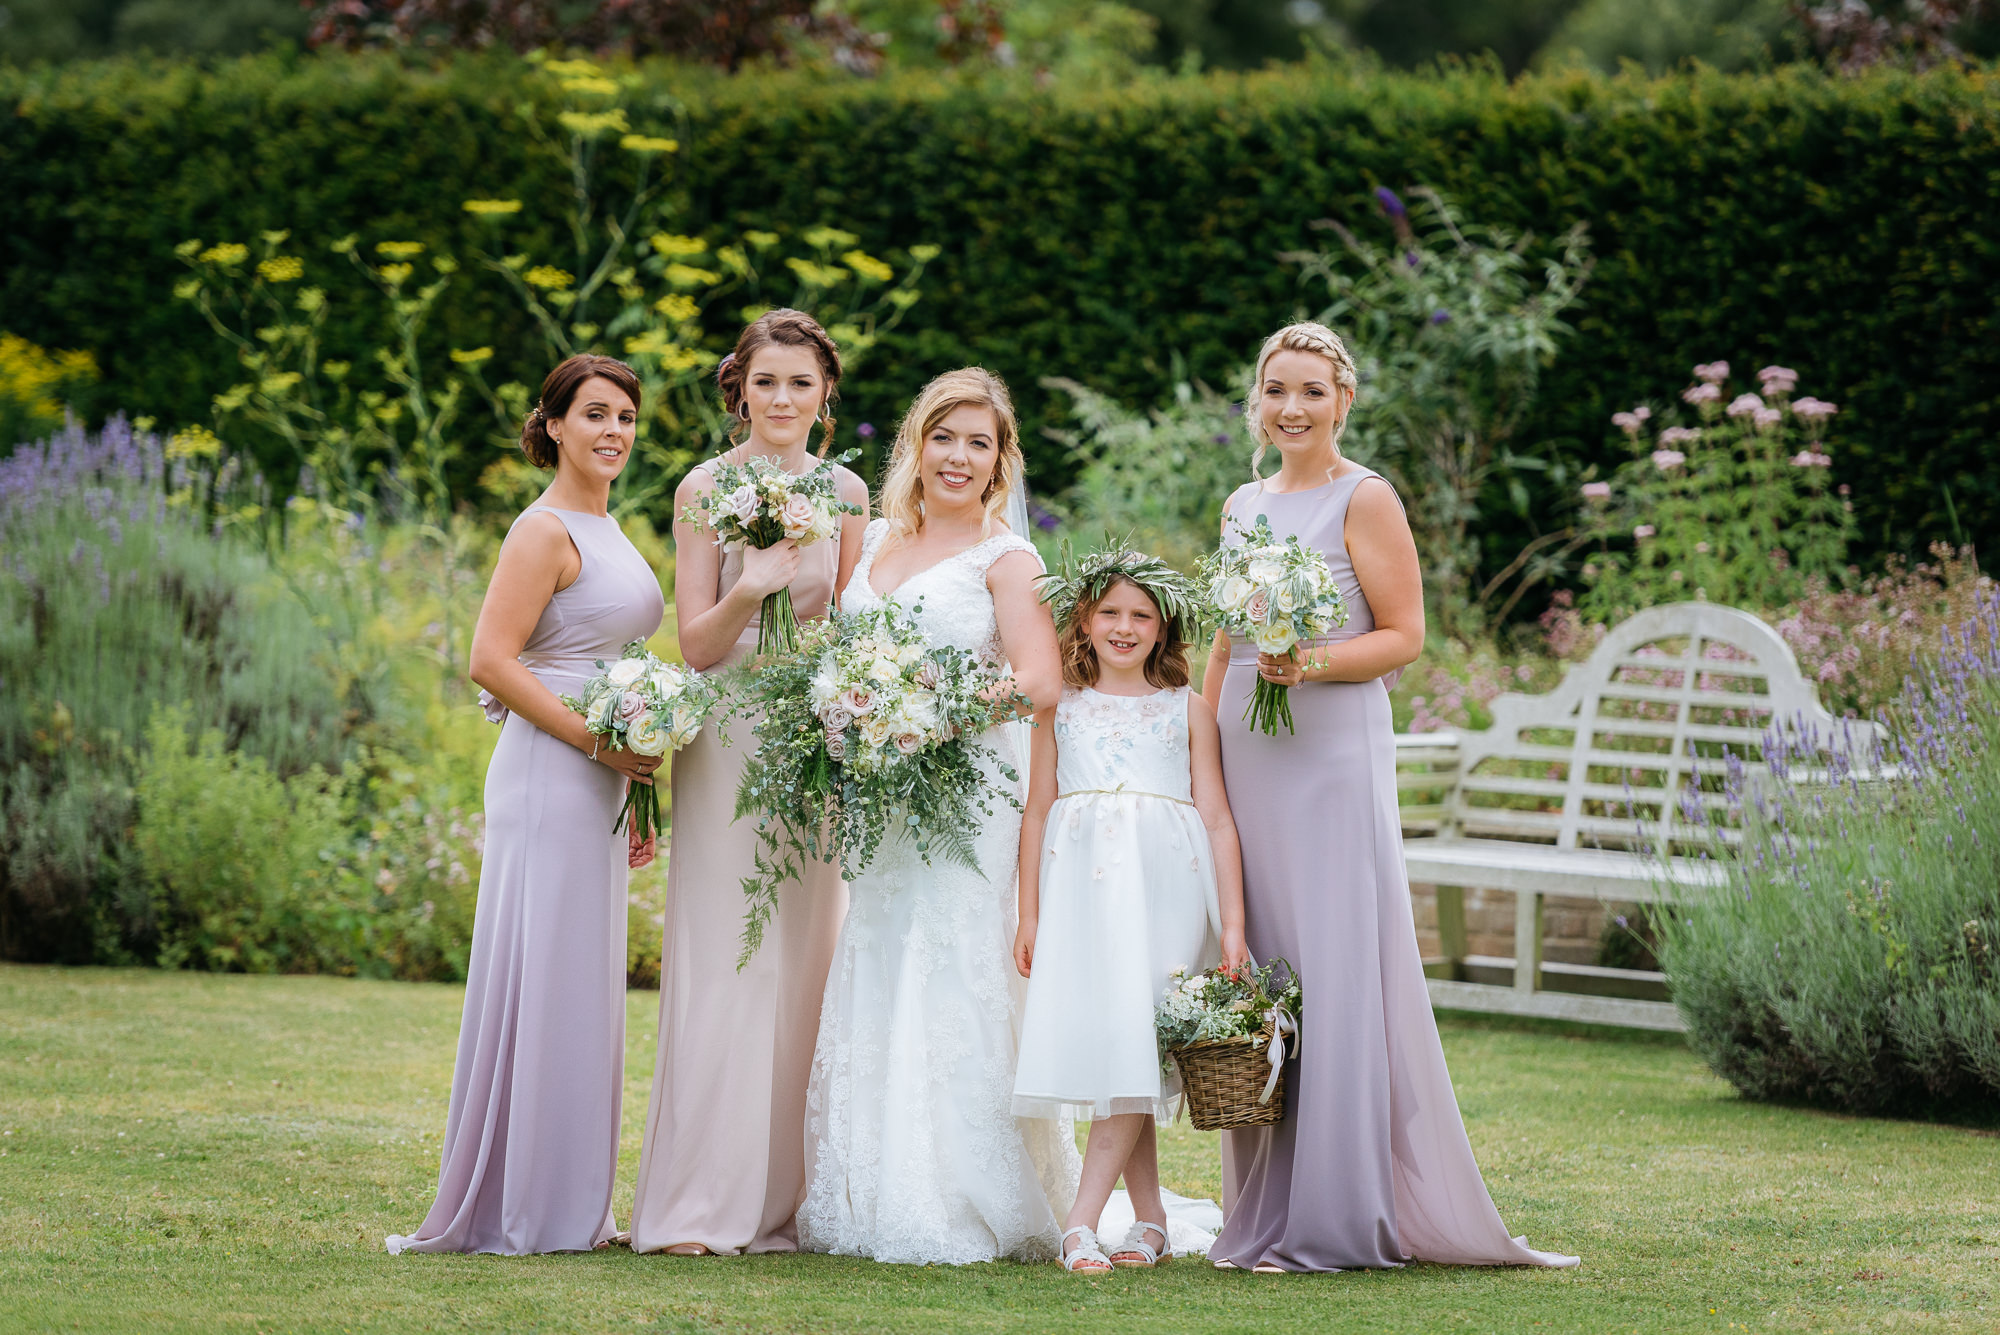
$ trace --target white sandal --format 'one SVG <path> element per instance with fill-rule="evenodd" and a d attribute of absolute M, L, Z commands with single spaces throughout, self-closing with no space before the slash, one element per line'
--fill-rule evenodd
<path fill-rule="evenodd" d="M 1110 1256 L 1113 1266 L 1128 1268 L 1152 1268 L 1173 1258 L 1166 1225 L 1135 1221 L 1125 1240 Z M 1149 1232 L 1158 1234 L 1163 1241 L 1157 1249 L 1144 1240 Z"/>
<path fill-rule="evenodd" d="M 1075 1235 L 1082 1235 L 1074 1251 L 1065 1251 L 1062 1257 L 1062 1264 L 1067 1272 L 1078 1273 L 1081 1267 L 1087 1265 L 1091 1268 L 1080 1271 L 1087 1274 L 1109 1274 L 1114 1267 L 1111 1261 L 1104 1253 L 1093 1229 L 1088 1226 L 1077 1226 L 1063 1232 L 1060 1245 L 1066 1249 L 1070 1238 Z"/>

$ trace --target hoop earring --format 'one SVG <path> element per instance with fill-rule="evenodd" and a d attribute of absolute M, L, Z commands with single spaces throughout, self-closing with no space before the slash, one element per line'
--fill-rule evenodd
<path fill-rule="evenodd" d="M 741 421 L 747 424 L 751 421 L 751 416 L 747 401 L 739 403 L 737 414 Z"/>

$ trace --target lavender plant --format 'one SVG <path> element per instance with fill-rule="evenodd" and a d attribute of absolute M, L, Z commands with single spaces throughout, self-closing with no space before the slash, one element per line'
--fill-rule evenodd
<path fill-rule="evenodd" d="M 1728 795 L 1728 811 L 1741 817 L 1741 849 L 1724 859 L 1725 882 L 1682 902 L 1661 925 L 1660 957 L 1698 1053 L 1747 1097 L 1817 1104 L 1853 1112 L 1991 1118 L 2000 1104 L 2000 667 L 2000 595 L 1988 589 L 1971 621 L 1945 633 L 1938 657 L 1916 667 L 1888 717 L 1891 739 L 1857 765 L 1810 733 L 1771 733 L 1763 744 L 1771 780 L 1752 786 L 1738 757 L 1727 757 L 1701 783 Z M 1682 809 L 1694 819 L 1703 806 L 1691 789 Z"/>

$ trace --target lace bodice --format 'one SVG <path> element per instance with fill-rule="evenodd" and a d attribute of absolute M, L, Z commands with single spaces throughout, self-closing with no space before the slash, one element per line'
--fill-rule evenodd
<path fill-rule="evenodd" d="M 1057 748 L 1057 790 L 1059 795 L 1092 794 L 1116 791 L 1146 793 L 1190 802 L 1191 796 L 1188 730 L 1188 688 L 1182 687 L 1137 697 L 1111 696 L 1092 689 L 1066 688 L 1058 704 L 1053 734 Z"/>
<path fill-rule="evenodd" d="M 992 597 L 986 583 L 987 570 L 1002 556 L 1014 551 L 1036 552 L 1032 544 L 1012 533 L 999 533 L 910 576 L 886 596 L 877 592 L 872 581 L 873 563 L 890 529 L 887 519 L 875 519 L 866 528 L 861 556 L 841 598 L 843 611 L 863 611 L 893 600 L 907 613 L 933 645 L 956 647 L 995 665 L 1005 662 Z"/>

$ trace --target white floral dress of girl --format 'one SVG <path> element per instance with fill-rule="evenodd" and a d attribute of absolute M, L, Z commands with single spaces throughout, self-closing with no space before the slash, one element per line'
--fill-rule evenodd
<path fill-rule="evenodd" d="M 1023 1017 L 1013 1107 L 1016 1116 L 1097 1119 L 1139 1112 L 1168 1122 L 1178 1109 L 1179 1077 L 1163 1073 L 1154 1030 L 1154 1012 L 1174 969 L 1200 970 L 1219 962 L 1221 925 L 1215 870 L 1208 833 L 1192 799 L 1187 686 L 1129 698 L 1072 686 L 1060 698 L 1053 727 L 1058 795 L 1048 815 L 1041 854 L 1039 928 Z"/>

